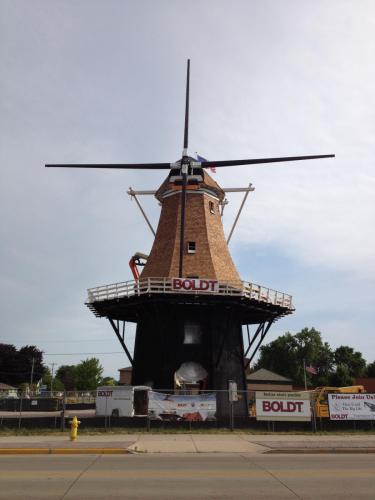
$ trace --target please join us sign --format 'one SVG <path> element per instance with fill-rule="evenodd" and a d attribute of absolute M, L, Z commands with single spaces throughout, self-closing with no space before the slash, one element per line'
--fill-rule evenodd
<path fill-rule="evenodd" d="M 177 291 L 190 291 L 213 292 L 219 292 L 219 282 L 215 280 L 204 279 L 184 278 L 172 278 L 172 290 Z"/>

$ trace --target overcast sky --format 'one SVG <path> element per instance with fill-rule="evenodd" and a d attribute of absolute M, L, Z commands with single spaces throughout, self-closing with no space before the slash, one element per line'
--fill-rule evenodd
<path fill-rule="evenodd" d="M 316 327 L 333 347 L 343 344 L 359 349 L 370 363 L 375 359 L 374 311 L 375 295 L 375 200 L 374 146 L 375 128 L 375 4 L 372 0 L 190 1 L 0 0 L 0 206 L 1 326 L 0 341 L 17 345 L 34 344 L 45 351 L 47 363 L 74 364 L 87 357 L 84 353 L 98 353 L 106 375 L 117 376 L 117 368 L 129 365 L 107 320 L 95 318 L 85 306 L 86 288 L 133 279 L 127 263 L 134 251 L 150 252 L 152 236 L 126 191 L 130 185 L 136 189 L 156 189 L 163 179 L 162 172 L 46 170 L 44 163 L 82 162 L 167 162 L 179 159 L 182 148 L 186 58 L 191 57 L 191 102 L 189 150 L 212 160 L 335 153 L 336 159 L 218 169 L 215 179 L 224 187 L 243 186 L 252 182 L 256 189 L 252 192 L 229 247 L 242 278 L 293 294 L 296 313 L 278 322 L 268 334 L 268 341 L 288 330 L 294 333 L 305 327 Z M 224 218 L 228 231 L 242 197 L 232 196 Z M 160 208 L 153 199 L 142 201 L 156 226 Z M 135 335 L 131 327 L 126 334 L 130 343 Z"/>

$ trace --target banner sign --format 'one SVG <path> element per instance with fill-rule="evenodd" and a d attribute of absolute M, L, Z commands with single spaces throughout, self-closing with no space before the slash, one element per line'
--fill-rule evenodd
<path fill-rule="evenodd" d="M 229 402 L 235 402 L 239 400 L 237 389 L 237 383 L 234 381 L 229 381 L 228 386 L 228 390 Z"/>
<path fill-rule="evenodd" d="M 297 392 L 256 391 L 256 420 L 285 421 L 311 421 L 311 416 L 310 397 L 309 393 Z"/>
<path fill-rule="evenodd" d="M 181 291 L 189 291 L 212 292 L 219 292 L 219 282 L 215 280 L 202 279 L 184 278 L 172 278 L 172 290 Z"/>
<path fill-rule="evenodd" d="M 160 393 L 149 390 L 149 416 L 171 421 L 193 421 L 214 420 L 216 411 L 216 394 L 212 393 L 195 395 L 179 395 Z"/>
<path fill-rule="evenodd" d="M 342 394 L 328 394 L 328 398 L 330 417 L 331 420 L 375 420 L 375 394 L 365 393 L 360 394 L 356 393 L 348 394 L 340 393 Z"/>

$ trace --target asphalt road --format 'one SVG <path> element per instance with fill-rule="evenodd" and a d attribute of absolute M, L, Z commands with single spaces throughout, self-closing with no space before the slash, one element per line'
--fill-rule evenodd
<path fill-rule="evenodd" d="M 130 498 L 189 499 L 193 498 L 230 499 L 318 499 L 370 499 L 375 497 L 375 455 L 308 455 L 190 454 L 178 455 L 172 454 L 138 455 L 117 456 L 111 455 L 56 456 L 52 455 L 28 456 L 0 456 L 0 499 L 47 499 Z"/>

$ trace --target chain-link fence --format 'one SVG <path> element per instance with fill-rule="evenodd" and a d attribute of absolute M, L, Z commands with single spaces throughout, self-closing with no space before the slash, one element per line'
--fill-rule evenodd
<path fill-rule="evenodd" d="M 94 391 L 62 391 L 46 392 L 42 395 L 34 393 L 20 394 L 16 397 L 0 397 L 0 428 L 48 428 L 65 430 L 74 415 L 81 421 L 80 429 L 100 428 L 105 430 L 132 429 L 151 431 L 164 429 L 190 431 L 197 429 L 205 429 L 226 428 L 231 430 L 246 429 L 261 432 L 274 432 L 303 431 L 311 432 L 335 430 L 373 429 L 373 420 L 331 421 L 328 408 L 318 406 L 313 393 L 287 393 L 286 399 L 280 399 L 281 393 L 243 391 L 161 390 L 155 391 L 147 387 L 116 386 L 112 387 L 102 387 Z M 264 399 L 264 394 L 278 395 L 279 399 Z"/>

